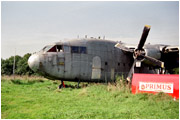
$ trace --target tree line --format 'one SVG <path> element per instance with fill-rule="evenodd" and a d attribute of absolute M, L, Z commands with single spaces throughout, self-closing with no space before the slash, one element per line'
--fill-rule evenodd
<path fill-rule="evenodd" d="M 34 75 L 37 73 L 35 73 L 29 68 L 28 63 L 28 59 L 31 55 L 32 54 L 28 53 L 26 54 L 22 57 L 18 55 L 15 56 L 15 74 L 18 75 Z M 13 72 L 14 56 L 12 56 L 6 59 L 2 59 L 1 57 L 1 75 L 12 75 L 13 73 Z"/>

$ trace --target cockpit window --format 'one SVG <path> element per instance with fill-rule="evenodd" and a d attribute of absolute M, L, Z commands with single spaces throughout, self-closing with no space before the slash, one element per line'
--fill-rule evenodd
<path fill-rule="evenodd" d="M 49 49 L 53 47 L 53 45 L 49 45 L 45 47 L 44 46 L 43 51 L 47 52 Z"/>
<path fill-rule="evenodd" d="M 50 45 L 45 47 L 44 46 L 43 51 L 48 52 L 63 52 L 63 48 L 62 45 L 56 45 L 52 46 L 54 45 Z"/>
<path fill-rule="evenodd" d="M 48 52 L 56 52 L 56 46 L 54 46 L 47 51 Z"/>
<path fill-rule="evenodd" d="M 57 52 L 63 52 L 62 45 L 57 45 L 56 48 Z"/>

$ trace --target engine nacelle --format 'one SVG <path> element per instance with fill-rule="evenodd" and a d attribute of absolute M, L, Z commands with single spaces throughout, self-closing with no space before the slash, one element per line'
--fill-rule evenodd
<path fill-rule="evenodd" d="M 159 49 L 155 48 L 148 48 L 144 49 L 145 51 L 145 55 L 156 59 L 159 60 L 161 59 L 161 53 Z M 144 63 L 152 66 L 157 66 L 148 60 L 144 59 L 143 63 L 144 61 Z"/>
<path fill-rule="evenodd" d="M 161 53 L 159 49 L 145 49 L 145 55 L 148 56 L 152 57 L 159 60 L 161 59 Z"/>

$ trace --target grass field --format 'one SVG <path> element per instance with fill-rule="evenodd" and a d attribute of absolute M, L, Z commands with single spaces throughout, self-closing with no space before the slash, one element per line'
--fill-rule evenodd
<path fill-rule="evenodd" d="M 154 95 L 150 94 L 139 94 L 133 95 L 128 87 L 120 83 L 116 85 L 107 84 L 93 84 L 81 83 L 81 88 L 78 89 L 74 87 L 77 83 L 64 82 L 70 87 L 60 90 L 57 89 L 60 82 L 58 81 L 50 81 L 46 79 L 42 78 L 32 77 L 31 78 L 25 77 L 22 78 L 18 77 L 14 80 L 8 77 L 1 77 L 1 118 L 4 119 L 85 119 L 96 119 L 94 118 L 103 119 L 141 119 L 179 119 L 179 100 L 174 101 L 172 98 L 162 93 Z"/>

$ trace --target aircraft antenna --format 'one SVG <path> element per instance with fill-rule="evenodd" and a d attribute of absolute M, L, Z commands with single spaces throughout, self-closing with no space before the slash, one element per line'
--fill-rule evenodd
<path fill-rule="evenodd" d="M 15 53 L 14 57 L 13 70 L 13 77 L 15 80 L 15 63 L 16 59 L 15 61 L 16 51 L 16 47 L 15 49 Z"/>
<path fill-rule="evenodd" d="M 105 40 L 105 36 L 103 36 L 103 40 Z"/>

